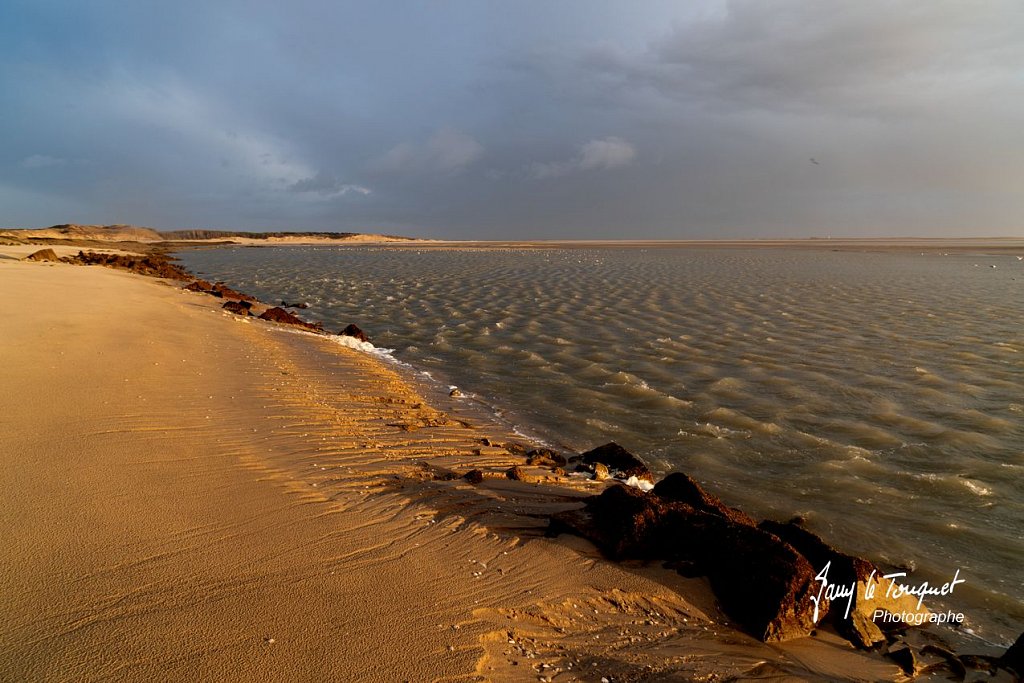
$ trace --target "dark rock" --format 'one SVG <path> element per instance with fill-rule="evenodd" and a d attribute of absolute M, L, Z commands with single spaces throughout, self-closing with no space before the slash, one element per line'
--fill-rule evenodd
<path fill-rule="evenodd" d="M 1024 633 L 1022 633 L 1008 650 L 999 658 L 998 663 L 1000 667 L 1014 671 L 1024 679 Z"/>
<path fill-rule="evenodd" d="M 921 648 L 920 653 L 923 656 L 931 655 L 943 659 L 941 663 L 928 666 L 927 671 L 931 672 L 939 670 L 943 668 L 948 669 L 957 679 L 962 680 L 966 677 L 967 671 L 965 665 L 957 655 L 951 651 L 943 647 L 933 644 L 928 644 Z"/>
<path fill-rule="evenodd" d="M 282 300 L 280 305 L 281 307 L 302 309 L 308 309 L 308 304 L 304 302 L 300 303 L 288 303 Z"/>
<path fill-rule="evenodd" d="M 453 387 L 449 392 L 448 396 L 454 398 L 458 398 L 463 397 L 463 393 L 456 387 Z"/>
<path fill-rule="evenodd" d="M 182 267 L 174 263 L 172 258 L 163 252 L 154 252 L 146 255 L 132 254 L 115 254 L 79 251 L 76 256 L 59 259 L 64 262 L 81 265 L 98 265 L 131 271 L 144 275 L 155 277 L 179 280 L 188 280 L 192 279 L 189 273 Z"/>
<path fill-rule="evenodd" d="M 847 604 L 834 603 L 830 612 L 830 618 L 837 631 L 857 647 L 869 649 L 879 646 L 885 641 L 884 635 L 873 619 L 873 611 L 866 606 L 865 588 L 875 568 L 870 562 L 840 552 L 826 543 L 818 536 L 794 523 L 782 523 L 766 520 L 758 526 L 763 529 L 778 536 L 798 550 L 812 565 L 818 573 L 829 563 L 827 578 L 829 583 L 842 586 L 857 585 L 857 593 L 849 601 L 849 614 L 846 613 Z"/>
<path fill-rule="evenodd" d="M 363 342 L 370 342 L 369 338 L 356 324 L 350 324 L 338 333 L 342 336 L 348 336 L 353 337 Z"/>
<path fill-rule="evenodd" d="M 599 495 L 585 499 L 581 516 L 576 516 L 576 521 L 583 520 L 584 526 L 575 525 L 576 531 L 596 544 L 607 555 L 613 559 L 694 559 L 701 555 L 701 546 L 709 517 L 684 504 L 666 502 L 632 487 L 617 484 L 609 487 Z M 556 522 L 562 521 L 559 513 L 554 516 Z"/>
<path fill-rule="evenodd" d="M 581 463 L 591 466 L 599 462 L 607 466 L 609 470 L 617 471 L 624 479 L 634 475 L 639 479 L 653 483 L 653 475 L 645 464 L 636 456 L 630 453 L 615 442 L 611 442 L 581 454 Z"/>
<path fill-rule="evenodd" d="M 23 260 L 38 261 L 57 262 L 60 260 L 54 250 L 49 248 L 45 248 L 32 253 Z"/>
<path fill-rule="evenodd" d="M 506 477 L 511 480 L 524 481 L 528 479 L 528 475 L 522 467 L 518 466 L 513 466 L 506 471 Z"/>
<path fill-rule="evenodd" d="M 249 302 L 239 301 L 228 301 L 223 304 L 222 308 L 232 313 L 245 316 L 251 315 L 250 311 L 251 305 Z"/>
<path fill-rule="evenodd" d="M 667 562 L 663 565 L 667 569 L 674 570 L 681 575 L 688 578 L 696 578 L 704 575 L 704 572 L 699 563 L 689 560 L 676 560 Z"/>
<path fill-rule="evenodd" d="M 548 467 L 552 468 L 557 467 L 564 467 L 567 463 L 565 457 L 547 448 L 532 449 L 526 454 L 528 459 L 526 464 L 537 466 Z"/>
<path fill-rule="evenodd" d="M 910 624 L 902 621 L 889 621 L 875 622 L 874 617 L 875 611 L 880 609 L 893 614 L 927 612 L 926 608 L 917 608 L 917 599 L 910 595 L 897 598 L 887 597 L 884 582 L 879 579 L 882 573 L 869 561 L 840 552 L 813 533 L 793 522 L 782 523 L 765 520 L 759 527 L 778 536 L 805 556 L 819 573 L 829 563 L 827 579 L 829 583 L 842 586 L 856 585 L 856 593 L 850 602 L 849 614 L 847 615 L 847 599 L 842 599 L 841 604 L 835 604 L 830 614 L 831 620 L 837 631 L 857 647 L 870 649 L 881 645 L 885 640 L 883 629 L 893 630 L 904 628 Z M 873 586 L 873 597 L 867 598 L 868 586 Z"/>
<path fill-rule="evenodd" d="M 481 470 L 477 469 L 474 469 L 467 472 L 464 477 L 469 483 L 476 484 L 480 484 L 483 480 L 483 474 Z"/>
<path fill-rule="evenodd" d="M 977 670 L 983 670 L 989 673 L 994 673 L 999 664 L 999 658 L 985 655 L 978 655 L 964 654 L 957 657 L 965 667 Z"/>
<path fill-rule="evenodd" d="M 662 559 L 685 564 L 689 574 L 699 572 L 707 575 L 724 611 L 749 632 L 765 641 L 781 641 L 808 635 L 815 625 L 812 597 L 817 586 L 814 569 L 800 553 L 776 536 L 751 525 L 738 523 L 720 515 L 698 510 L 686 503 L 667 501 L 634 488 L 617 485 L 587 499 L 584 508 L 553 514 L 548 533 L 554 535 L 567 531 L 587 538 L 613 559 Z M 828 611 L 824 599 L 819 619 Z"/>
<path fill-rule="evenodd" d="M 279 307 L 268 308 L 258 318 L 268 321 L 297 326 L 314 331 L 321 332 L 323 327 L 319 324 L 310 323 Z"/>
<path fill-rule="evenodd" d="M 668 546 L 668 538 L 662 538 L 661 525 L 669 509 L 660 499 L 645 495 L 639 490 L 615 484 L 601 494 L 584 499 L 584 508 L 557 513 L 552 516 L 548 533 L 552 535 L 567 532 L 582 536 L 597 545 L 605 554 L 613 559 L 654 559 L 671 553 L 673 549 Z"/>
<path fill-rule="evenodd" d="M 259 317 L 264 320 L 292 325 L 303 325 L 305 322 L 293 314 L 279 307 L 272 307 L 263 312 Z"/>
<path fill-rule="evenodd" d="M 213 284 L 207 281 L 201 279 L 197 279 L 184 288 L 189 291 L 204 293 L 210 293 L 213 289 Z"/>
<path fill-rule="evenodd" d="M 212 287 L 211 294 L 218 297 L 230 300 L 256 302 L 255 298 L 237 291 L 222 283 L 215 283 Z"/>
<path fill-rule="evenodd" d="M 884 655 L 895 662 L 903 671 L 906 675 L 911 676 L 915 674 L 917 666 L 916 658 L 912 649 L 905 645 L 889 651 Z"/>
<path fill-rule="evenodd" d="M 694 480 L 686 474 L 679 472 L 673 472 L 656 484 L 653 490 L 654 494 L 665 500 L 685 503 L 699 510 L 724 517 L 738 523 L 757 526 L 757 522 L 738 509 L 728 507 L 717 497 L 708 493 Z"/>
<path fill-rule="evenodd" d="M 814 605 L 811 598 L 817 595 L 818 584 L 815 580 L 816 572 L 809 562 L 791 546 L 772 534 L 750 526 L 723 520 L 723 526 L 706 537 L 708 558 L 702 560 L 713 588 L 725 612 L 751 633 L 766 642 L 778 642 L 808 635 L 816 626 Z M 824 618 L 829 608 L 824 596 L 818 611 L 818 620 Z"/>

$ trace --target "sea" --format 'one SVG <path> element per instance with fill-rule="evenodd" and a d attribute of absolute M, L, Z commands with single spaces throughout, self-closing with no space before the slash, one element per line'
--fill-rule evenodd
<path fill-rule="evenodd" d="M 906 573 L 903 583 L 941 585 L 956 577 L 964 582 L 937 604 L 964 615 L 963 632 L 992 644 L 1008 645 L 1024 627 L 1024 263 L 1011 255 L 834 251 L 828 249 L 663 247 L 517 248 L 461 248 L 284 246 L 186 251 L 177 255 L 190 270 L 273 302 L 309 303 L 302 315 L 336 331 L 353 321 L 370 335 L 379 355 L 445 390 L 457 386 L 465 398 L 535 441 L 578 453 L 613 440 L 643 458 L 659 476 L 675 470 L 687 472 L 728 503 L 758 517 L 786 520 L 796 516 L 838 548 Z"/>

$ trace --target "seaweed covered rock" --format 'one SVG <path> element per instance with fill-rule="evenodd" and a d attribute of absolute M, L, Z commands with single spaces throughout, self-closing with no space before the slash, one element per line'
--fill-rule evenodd
<path fill-rule="evenodd" d="M 614 442 L 610 442 L 581 454 L 579 462 L 591 468 L 597 463 L 602 463 L 610 470 L 615 472 L 624 479 L 635 475 L 640 480 L 653 483 L 653 475 L 644 462 L 621 446 Z"/>

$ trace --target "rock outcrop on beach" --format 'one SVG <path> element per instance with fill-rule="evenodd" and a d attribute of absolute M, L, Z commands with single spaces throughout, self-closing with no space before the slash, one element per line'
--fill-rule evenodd
<path fill-rule="evenodd" d="M 814 606 L 810 598 L 816 593 L 815 570 L 800 553 L 777 537 L 750 524 L 732 520 L 718 513 L 700 510 L 686 503 L 668 500 L 632 487 L 614 485 L 599 495 L 586 499 L 584 509 L 554 514 L 548 533 L 570 532 L 587 538 L 612 559 L 664 560 L 684 566 L 688 575 L 707 575 L 724 611 L 747 631 L 767 642 L 777 642 L 807 636 L 816 625 Z M 828 610 L 823 604 L 817 613 L 819 621 Z"/>
<path fill-rule="evenodd" d="M 783 523 L 765 520 L 759 526 L 790 544 L 808 559 L 819 571 L 828 565 L 828 583 L 843 586 L 856 585 L 856 593 L 851 597 L 848 615 L 845 599 L 842 605 L 835 605 L 829 618 L 838 632 L 858 647 L 871 648 L 881 645 L 886 639 L 880 624 L 890 631 L 906 628 L 910 624 L 902 619 L 876 621 L 873 616 L 877 610 L 882 610 L 890 615 L 928 615 L 928 608 L 918 607 L 916 598 L 908 595 L 896 598 L 887 595 L 887 591 L 880 577 L 884 574 L 869 561 L 840 552 L 813 533 L 792 522 Z"/>
<path fill-rule="evenodd" d="M 1024 633 L 1022 633 L 1013 644 L 997 661 L 997 665 L 1005 669 L 1012 670 L 1024 681 Z"/>
<path fill-rule="evenodd" d="M 692 478 L 682 472 L 675 472 L 668 475 L 656 484 L 652 493 L 664 500 L 685 503 L 700 511 L 720 516 L 734 523 L 756 526 L 756 521 L 738 509 L 726 506 L 719 498 L 707 492 Z"/>
<path fill-rule="evenodd" d="M 253 309 L 257 305 L 262 306 L 256 298 L 233 289 L 221 282 L 211 283 L 202 279 L 195 279 L 183 288 L 186 290 L 206 294 L 227 300 L 222 308 L 240 315 L 257 315 Z M 320 322 L 308 322 L 281 307 L 270 307 L 262 311 L 257 317 L 266 321 L 299 327 L 309 331 L 324 334 L 325 330 Z"/>
<path fill-rule="evenodd" d="M 214 284 L 202 279 L 197 279 L 184 287 L 184 290 L 201 293 L 212 293 Z"/>
<path fill-rule="evenodd" d="M 146 254 L 117 254 L 80 251 L 77 255 L 58 259 L 53 249 L 43 249 L 27 257 L 32 260 L 52 260 L 81 265 L 100 265 L 135 272 L 147 276 L 185 281 L 189 283 L 183 288 L 189 291 L 203 293 L 232 302 L 250 304 L 246 306 L 222 306 L 230 312 L 246 316 L 254 314 L 251 305 L 260 303 L 256 298 L 234 289 L 222 282 L 213 283 L 194 277 L 168 255 L 159 249 Z M 318 333 L 326 332 L 320 322 L 308 322 L 281 307 L 270 307 L 257 316 L 264 320 L 295 326 Z M 340 334 L 353 337 L 365 342 L 370 339 L 356 324 L 349 324 Z M 305 308 L 305 305 L 294 304 L 299 308 Z"/>
<path fill-rule="evenodd" d="M 261 319 L 273 322 L 301 327 L 312 331 L 323 332 L 322 324 L 316 323 L 310 323 L 279 307 L 269 308 L 258 316 Z"/>
<path fill-rule="evenodd" d="M 593 471 L 594 466 L 599 463 L 604 465 L 609 470 L 625 479 L 634 476 L 639 480 L 653 483 L 653 474 L 642 460 L 614 442 L 610 442 L 579 455 L 579 462 L 585 470 Z"/>
<path fill-rule="evenodd" d="M 77 255 L 60 259 L 63 262 L 79 265 L 99 265 L 133 272 L 153 277 L 177 280 L 192 280 L 191 275 L 181 266 L 173 262 L 172 258 L 163 252 L 153 252 L 145 255 L 137 254 L 117 254 L 80 251 Z"/>
<path fill-rule="evenodd" d="M 350 324 L 338 333 L 342 336 L 348 336 L 353 337 L 363 342 L 371 342 L 367 334 L 355 324 Z"/>
<path fill-rule="evenodd" d="M 574 458 L 599 481 L 618 474 L 620 482 L 585 500 L 583 507 L 554 514 L 550 522 L 548 534 L 572 533 L 590 540 L 610 559 L 662 560 L 685 576 L 707 576 L 724 612 L 750 633 L 766 641 L 781 641 L 808 635 L 826 616 L 837 632 L 861 649 L 873 649 L 894 641 L 893 633 L 902 631 L 930 614 L 913 596 L 892 597 L 883 582 L 883 573 L 868 560 L 842 553 L 796 522 L 757 521 L 742 511 L 729 506 L 681 471 L 669 474 L 648 492 L 620 483 L 628 475 L 631 484 L 650 480 L 650 473 L 640 459 L 613 442 Z M 555 466 L 550 451 L 532 450 L 527 464 Z M 827 587 L 856 589 L 829 604 Z M 1024 645 L 1017 644 L 1019 652 L 1009 652 L 1008 657 L 1024 658 Z M 878 620 L 879 609 L 886 619 Z"/>
<path fill-rule="evenodd" d="M 563 456 L 548 448 L 531 449 L 527 454 L 527 465 L 552 468 L 565 467 L 567 463 L 567 459 Z"/>
<path fill-rule="evenodd" d="M 209 294 L 216 297 L 236 301 L 243 301 L 251 303 L 255 303 L 258 299 L 233 289 L 222 282 L 213 283 L 200 279 L 196 279 L 184 288 L 191 291 Z"/>
<path fill-rule="evenodd" d="M 251 303 L 244 301 L 237 301 L 229 300 L 223 304 L 222 308 L 232 313 L 244 316 L 248 316 L 251 315 Z"/>
<path fill-rule="evenodd" d="M 46 248 L 32 253 L 23 260 L 32 261 L 41 261 L 56 262 L 60 260 L 56 253 L 53 249 Z"/>
<path fill-rule="evenodd" d="M 252 302 L 256 302 L 255 298 L 233 289 L 222 283 L 214 283 L 212 290 L 209 293 L 220 298 L 231 300 Z"/>

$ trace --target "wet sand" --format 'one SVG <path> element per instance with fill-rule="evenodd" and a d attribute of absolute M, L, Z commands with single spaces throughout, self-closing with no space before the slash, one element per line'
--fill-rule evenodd
<path fill-rule="evenodd" d="M 504 444 L 510 436 L 430 406 L 396 370 L 330 340 L 224 314 L 217 300 L 135 275 L 101 268 L 0 259 L 0 387 L 0 440 L 3 444 L 0 550 L 0 680 L 536 680 L 557 674 L 553 680 L 686 680 L 728 676 L 788 679 L 895 680 L 898 668 L 829 634 L 769 647 L 731 628 L 717 610 L 707 584 L 659 568 L 611 565 L 578 538 L 543 539 L 544 515 L 596 489 L 507 481 L 499 473 L 522 459 L 481 439 Z M 479 487 L 452 477 L 474 467 L 488 475 Z"/>

